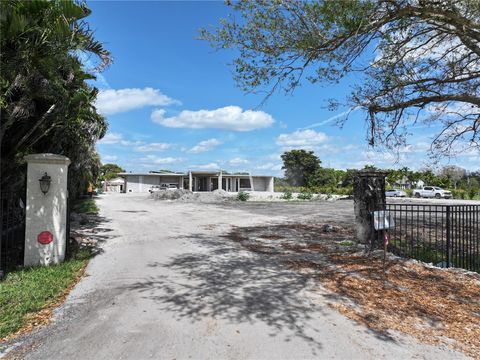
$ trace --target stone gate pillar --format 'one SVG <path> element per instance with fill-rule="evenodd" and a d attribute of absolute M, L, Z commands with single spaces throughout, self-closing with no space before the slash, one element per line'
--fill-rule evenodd
<path fill-rule="evenodd" d="M 64 260 L 66 248 L 67 200 L 68 195 L 67 188 L 67 177 L 70 160 L 64 156 L 52 154 L 32 154 L 24 157 L 28 164 L 27 173 L 26 214 L 24 266 L 56 264 Z M 43 188 L 39 185 L 43 176 Z M 47 186 L 49 176 L 51 183 Z"/>
<path fill-rule="evenodd" d="M 354 183 L 354 202 L 355 224 L 358 241 L 365 244 L 369 244 L 373 247 L 376 236 L 373 226 L 373 219 L 372 212 L 385 209 L 386 200 L 385 193 L 385 184 L 386 172 L 377 170 L 366 169 L 358 171 L 355 176 Z"/>

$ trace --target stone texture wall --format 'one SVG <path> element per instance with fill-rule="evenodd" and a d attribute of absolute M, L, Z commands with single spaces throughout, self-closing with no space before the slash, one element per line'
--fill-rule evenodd
<path fill-rule="evenodd" d="M 373 228 L 373 211 L 384 210 L 386 202 L 385 191 L 385 181 L 386 173 L 381 171 L 369 170 L 362 170 L 357 172 L 354 182 L 354 207 L 357 238 L 361 243 L 370 244 L 372 248 L 377 239 L 377 235 Z"/>

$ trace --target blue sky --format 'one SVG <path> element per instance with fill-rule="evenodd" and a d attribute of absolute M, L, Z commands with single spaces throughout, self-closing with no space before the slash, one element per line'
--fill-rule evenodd
<path fill-rule="evenodd" d="M 129 171 L 146 171 L 164 169 L 183 171 L 190 169 L 223 169 L 233 171 L 250 171 L 255 174 L 282 175 L 280 156 L 285 150 L 303 148 L 315 151 L 323 165 L 340 169 L 361 167 L 366 164 L 374 164 L 381 167 L 402 167 L 421 168 L 429 164 L 425 152 L 433 129 L 416 129 L 408 147 L 401 151 L 398 159 L 394 154 L 376 152 L 366 146 L 364 116 L 361 111 L 353 111 L 346 126 L 341 129 L 334 125 L 334 119 L 347 109 L 331 112 L 326 109 L 327 98 L 344 99 L 349 92 L 349 80 L 334 86 L 321 86 L 305 83 L 291 96 L 276 92 L 262 107 L 263 94 L 245 94 L 237 88 L 232 78 L 232 68 L 228 65 L 233 58 L 234 52 L 213 50 L 208 43 L 196 39 L 200 27 L 215 26 L 230 10 L 220 2 L 185 2 L 91 1 L 89 5 L 93 12 L 88 20 L 97 37 L 113 55 L 115 63 L 99 75 L 95 85 L 101 89 L 96 108 L 108 118 L 109 132 L 96 146 L 103 161 L 117 163 Z M 476 154 L 466 154 L 449 161 L 474 171 L 480 167 Z M 87 68 L 92 63 L 86 59 Z"/>

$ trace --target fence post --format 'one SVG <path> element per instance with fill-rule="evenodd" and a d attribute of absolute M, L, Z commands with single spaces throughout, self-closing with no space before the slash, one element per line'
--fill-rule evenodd
<path fill-rule="evenodd" d="M 354 208 L 356 227 L 357 238 L 359 242 L 366 244 L 370 243 L 372 250 L 375 245 L 376 235 L 373 226 L 373 222 L 372 211 L 385 210 L 386 201 L 385 198 L 385 184 L 386 172 L 377 170 L 366 169 L 357 171 L 354 181 Z"/>
<path fill-rule="evenodd" d="M 24 266 L 47 265 L 62 262 L 65 256 L 66 244 L 67 188 L 68 166 L 71 162 L 67 157 L 53 154 L 32 154 L 24 157 L 28 164 L 27 173 L 27 192 L 25 238 Z"/>
<path fill-rule="evenodd" d="M 446 267 L 449 268 L 450 266 L 451 256 L 450 252 L 451 242 L 451 233 L 450 220 L 451 216 L 450 209 L 450 205 L 447 205 L 446 208 Z"/>

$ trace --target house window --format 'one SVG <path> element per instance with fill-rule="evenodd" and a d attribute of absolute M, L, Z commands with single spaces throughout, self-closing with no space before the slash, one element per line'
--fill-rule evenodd
<path fill-rule="evenodd" d="M 250 181 L 249 179 L 240 179 L 240 188 L 251 188 Z"/>

